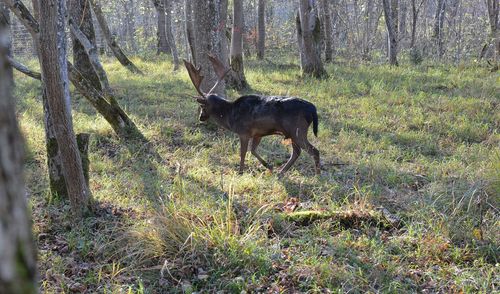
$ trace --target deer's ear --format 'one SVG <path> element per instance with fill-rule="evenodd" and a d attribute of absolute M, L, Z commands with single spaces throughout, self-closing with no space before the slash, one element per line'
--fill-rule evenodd
<path fill-rule="evenodd" d="M 207 100 L 203 97 L 197 97 L 196 99 L 198 103 L 202 105 L 206 105 L 207 104 Z"/>

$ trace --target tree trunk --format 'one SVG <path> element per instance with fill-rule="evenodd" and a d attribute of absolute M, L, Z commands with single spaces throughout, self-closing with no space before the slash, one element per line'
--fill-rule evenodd
<path fill-rule="evenodd" d="M 265 7 L 266 3 L 264 2 L 267 0 L 259 0 L 258 3 L 258 36 L 257 53 L 257 57 L 258 59 L 262 59 L 264 58 L 265 46 L 265 36 L 266 32 L 265 25 Z"/>
<path fill-rule="evenodd" d="M 70 18 L 74 20 L 74 23 L 90 42 L 91 44 L 96 45 L 95 33 L 93 25 L 91 11 L 89 8 L 88 0 L 69 0 L 69 12 Z M 99 80 L 99 78 L 91 63 L 83 45 L 81 43 L 72 33 L 71 36 L 73 47 L 73 61 L 74 65 L 93 85 L 97 89 L 102 90 Z"/>
<path fill-rule="evenodd" d="M 310 75 L 318 78 L 326 75 L 326 71 L 324 70 L 320 55 L 320 38 L 319 40 L 320 32 L 320 27 L 319 20 L 315 6 L 315 0 L 299 0 L 299 18 L 301 33 L 301 39 L 303 51 L 302 73 L 305 75 Z"/>
<path fill-rule="evenodd" d="M 233 88 L 237 90 L 242 90 L 248 87 L 248 85 L 244 74 L 243 51 L 243 38 L 242 38 L 244 27 L 243 0 L 233 0 L 233 24 L 231 42 L 230 63 L 232 71 L 228 77 L 228 84 Z"/>
<path fill-rule="evenodd" d="M 42 75 L 42 79 L 44 83 L 49 110 L 48 111 L 51 115 L 61 159 L 63 173 L 65 177 L 67 189 L 73 213 L 77 216 L 81 216 L 88 211 L 90 203 L 90 192 L 86 184 L 76 140 L 72 124 L 68 76 L 66 58 L 66 45 L 65 22 L 66 9 L 64 0 L 47 0 L 40 3 L 40 52 Z"/>
<path fill-rule="evenodd" d="M 166 31 L 166 20 L 165 11 L 164 0 L 153 0 L 153 3 L 157 12 L 157 54 L 162 54 L 160 53 L 168 54 L 171 50 L 168 43 Z"/>
<path fill-rule="evenodd" d="M 128 40 L 129 48 L 133 52 L 137 52 L 136 31 L 135 17 L 136 11 L 135 7 L 134 2 L 133 0 L 129 0 L 126 2 L 124 2 L 124 7 L 126 18 L 126 23 Z"/>
<path fill-rule="evenodd" d="M 174 71 L 179 69 L 179 60 L 178 53 L 172 28 L 172 21 L 171 12 L 172 8 L 171 1 L 173 0 L 163 0 L 166 13 L 165 12 L 166 31 L 167 39 L 173 59 L 174 63 Z"/>
<path fill-rule="evenodd" d="M 437 55 L 439 59 L 443 56 L 444 52 L 443 31 L 444 20 L 445 16 L 446 0 L 438 0 L 433 31 L 433 37 L 435 40 Z"/>
<path fill-rule="evenodd" d="M 397 56 L 398 44 L 398 35 L 397 37 L 398 28 L 397 23 L 398 19 L 397 14 L 398 16 L 397 8 L 398 10 L 398 0 L 383 0 L 383 4 L 385 20 L 388 33 L 388 47 L 389 63 L 392 65 L 398 66 Z"/>
<path fill-rule="evenodd" d="M 184 4 L 185 14 L 185 28 L 186 38 L 187 44 L 189 48 L 189 52 L 191 57 L 190 60 L 193 64 L 196 64 L 195 55 L 195 50 L 194 29 L 192 17 L 193 13 L 192 8 L 192 4 L 191 0 L 185 0 Z"/>
<path fill-rule="evenodd" d="M 138 74 L 143 75 L 142 71 L 141 71 L 129 60 L 116 41 L 112 35 L 101 8 L 97 0 L 89 0 L 91 4 L 95 15 L 105 39 L 109 47 L 119 62 L 129 70 L 134 73 Z"/>
<path fill-rule="evenodd" d="M 400 4 L 399 19 L 399 29 L 398 36 L 399 40 L 398 41 L 400 46 L 399 46 L 401 49 L 404 44 L 403 40 L 405 39 L 407 31 L 406 25 L 407 11 L 407 4 L 405 0 L 402 0 Z"/>
<path fill-rule="evenodd" d="M 94 73 L 98 76 L 99 88 L 98 88 L 93 85 L 96 89 L 101 89 L 104 91 L 105 95 L 112 92 L 106 73 L 101 63 L 100 64 L 97 48 L 86 36 L 78 27 L 75 23 L 74 19 L 70 19 L 69 23 L 70 29 L 72 33 L 74 39 L 77 40 L 84 50 L 82 54 L 86 55 L 92 69 Z M 74 67 L 78 70 L 76 66 Z M 85 74 L 81 72 L 81 70 L 80 73 Z"/>
<path fill-rule="evenodd" d="M 0 268 L 0 293 L 26 294 L 37 293 L 36 264 L 36 251 L 32 236 L 32 229 L 26 201 L 26 194 L 23 177 L 24 145 L 16 120 L 15 102 L 11 94 L 12 80 L 10 74 L 11 70 L 7 60 L 10 49 L 7 42 L 0 42 L 0 110 L 0 157 Z M 8 31 L 8 22 L 0 21 L 0 41 L 10 38 Z"/>
<path fill-rule="evenodd" d="M 147 141 L 135 124 L 130 119 L 125 112 L 121 109 L 113 95 L 104 96 L 101 91 L 95 89 L 91 83 L 69 62 L 67 62 L 69 75 L 69 79 L 75 87 L 91 104 L 108 122 L 119 137 L 125 141 L 132 139 L 137 139 L 141 141 Z M 21 2 L 17 2 L 14 6 L 14 0 L 4 0 L 9 7 L 18 17 L 32 35 L 36 44 L 39 40 L 39 25 L 35 19 Z M 49 165 L 49 174 L 53 170 Z M 36 4 L 33 12 L 37 13 Z M 34 0 L 34 5 L 38 2 Z M 47 148 L 52 150 L 55 148 Z"/>
<path fill-rule="evenodd" d="M 325 60 L 327 63 L 332 61 L 333 57 L 332 43 L 332 29 L 331 18 L 330 5 L 328 0 L 319 0 L 321 1 L 322 19 L 324 35 L 325 45 Z"/>
<path fill-rule="evenodd" d="M 5 5 L 4 3 L 0 3 L 0 29 L 6 30 L 8 38 L 8 43 L 6 47 L 7 49 L 7 58 L 10 59 L 12 58 L 12 44 L 10 28 L 10 14 L 8 9 Z M 7 77 L 10 81 L 13 86 L 14 84 L 13 70 L 11 66 L 7 66 L 6 69 Z"/>
<path fill-rule="evenodd" d="M 225 31 L 223 30 L 226 16 L 223 13 L 223 4 L 228 2 L 224 0 L 208 0 L 206 1 L 195 1 L 191 3 L 193 4 L 194 18 L 195 46 L 196 50 L 195 54 L 196 66 L 201 66 L 201 74 L 205 77 L 201 85 L 201 90 L 207 92 L 213 87 L 218 79 L 208 58 L 208 54 L 213 54 L 223 62 L 225 62 L 223 55 L 223 40 Z M 223 96 L 225 92 L 225 82 L 221 81 L 214 92 Z"/>
<path fill-rule="evenodd" d="M 371 40 L 373 37 L 371 34 L 373 18 L 374 3 L 373 1 L 375 0 L 367 0 L 367 5 L 365 9 L 365 26 L 363 42 L 364 43 L 362 57 L 363 55 L 363 59 L 368 60 L 370 59 L 371 44 Z"/>
<path fill-rule="evenodd" d="M 499 11 L 499 1 L 497 0 L 487 0 L 488 11 L 490 27 L 491 35 L 495 49 L 495 62 L 498 62 L 500 57 L 500 34 Z"/>

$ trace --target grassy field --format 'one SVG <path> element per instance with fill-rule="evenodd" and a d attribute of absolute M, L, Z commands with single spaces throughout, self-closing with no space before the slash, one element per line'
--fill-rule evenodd
<path fill-rule="evenodd" d="M 96 207 L 93 216 L 80 221 L 71 217 L 68 202 L 49 197 L 44 144 L 43 117 L 39 82 L 17 75 L 18 114 L 28 145 L 26 176 L 34 217 L 34 228 L 38 246 L 41 287 L 43 292 L 132 293 L 254 292 L 283 293 L 303 292 L 316 293 L 400 293 L 405 292 L 492 293 L 500 290 L 500 80 L 498 74 L 476 66 L 405 65 L 397 68 L 379 65 L 331 65 L 327 67 L 330 77 L 324 80 L 302 79 L 297 65 L 287 62 L 247 62 L 247 77 L 254 93 L 298 96 L 315 103 L 320 117 L 319 137 L 310 134 L 311 142 L 321 151 L 322 175 L 314 176 L 312 158 L 305 152 L 282 180 L 265 170 L 253 156 L 247 156 L 248 169 L 243 175 L 238 175 L 239 143 L 236 135 L 197 121 L 197 106 L 191 97 L 195 92 L 184 69 L 174 73 L 169 61 L 135 59 L 136 64 L 147 73 L 145 77 L 132 76 L 115 61 L 107 61 L 105 66 L 121 104 L 150 141 L 147 145 L 119 141 L 106 121 L 78 94 L 72 95 L 75 131 L 91 133 L 90 154 L 91 166 L 90 183 Z M 260 147 L 260 153 L 277 167 L 289 158 L 290 147 L 278 137 L 266 137 Z M 388 211 L 400 220 L 389 225 L 383 211 Z M 311 217 L 296 218 L 297 213 L 306 213 Z M 239 94 L 229 91 L 228 96 L 234 99 Z"/>

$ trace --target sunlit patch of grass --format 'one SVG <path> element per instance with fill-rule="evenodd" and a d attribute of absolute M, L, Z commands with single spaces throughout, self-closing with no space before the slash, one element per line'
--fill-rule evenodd
<path fill-rule="evenodd" d="M 106 122 L 79 93 L 72 93 L 74 131 L 90 133 L 90 185 L 95 201 L 112 207 L 111 218 L 95 218 L 75 226 L 71 224 L 65 201 L 50 199 L 48 193 L 40 83 L 17 74 L 15 94 L 18 100 L 18 114 L 28 147 L 26 174 L 28 189 L 31 196 L 37 234 L 57 235 L 66 242 L 80 262 L 91 262 L 94 268 L 73 279 L 85 285 L 102 285 L 99 291 L 180 292 L 189 283 L 192 291 L 285 291 L 322 291 L 326 288 L 339 292 L 413 292 L 492 291 L 497 286 L 499 229 L 498 213 L 500 136 L 498 131 L 500 91 L 497 75 L 477 66 L 454 67 L 429 65 L 391 67 L 383 65 L 327 65 L 329 77 L 323 80 L 301 78 L 299 65 L 288 59 L 268 61 L 248 60 L 245 73 L 254 93 L 298 96 L 315 103 L 320 117 L 319 137 L 310 136 L 310 140 L 320 151 L 323 165 L 322 176 L 314 176 L 312 158 L 305 152 L 282 180 L 270 173 L 250 154 L 247 158 L 247 169 L 243 175 L 238 175 L 239 145 L 238 137 L 215 126 L 197 122 L 198 107 L 192 96 L 195 92 L 184 69 L 174 72 L 171 62 L 163 57 L 150 56 L 148 60 L 134 57 L 134 62 L 145 72 L 145 76 L 133 75 L 109 57 L 103 61 L 120 104 L 151 142 L 146 146 L 120 141 Z M 402 219 L 403 227 L 389 231 L 367 225 L 346 229 L 333 221 L 321 220 L 304 227 L 283 225 L 281 233 L 269 231 L 270 222 L 277 209 L 292 198 L 299 202 L 298 210 L 335 210 L 384 206 Z M 266 137 L 259 147 L 259 153 L 277 169 L 290 156 L 290 146 L 284 145 L 279 137 Z M 41 253 L 41 269 L 53 268 L 56 275 L 62 275 L 70 263 L 65 254 L 49 248 Z M 44 291 L 50 292 L 67 291 L 71 281 L 63 287 L 42 273 Z M 228 98 L 235 99 L 240 93 L 227 91 Z M 31 68 L 38 68 L 34 61 L 25 61 Z M 155 150 L 161 158 L 154 157 L 149 150 Z"/>

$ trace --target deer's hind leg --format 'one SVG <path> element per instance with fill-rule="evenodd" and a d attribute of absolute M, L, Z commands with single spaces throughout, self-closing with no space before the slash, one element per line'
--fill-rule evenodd
<path fill-rule="evenodd" d="M 256 151 L 257 148 L 261 141 L 261 137 L 257 136 L 252 138 L 251 149 L 251 153 L 258 159 L 260 163 L 268 169 L 272 171 L 272 166 L 267 163 Z"/>
<path fill-rule="evenodd" d="M 297 159 L 301 153 L 301 149 L 294 139 L 292 139 L 292 153 L 290 158 L 284 167 L 279 171 L 279 175 L 282 176 L 283 176 L 294 163 Z"/>
<path fill-rule="evenodd" d="M 308 125 L 303 128 L 297 130 L 297 138 L 296 140 L 300 147 L 313 157 L 315 164 L 315 172 L 316 174 L 320 174 L 320 154 L 317 148 L 316 148 L 308 141 L 307 137 Z"/>

